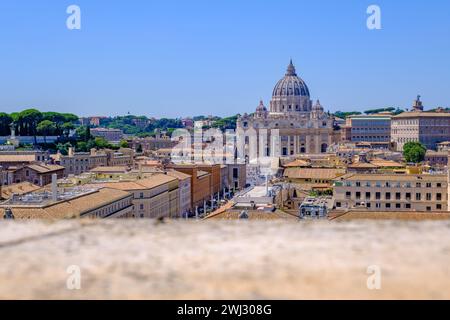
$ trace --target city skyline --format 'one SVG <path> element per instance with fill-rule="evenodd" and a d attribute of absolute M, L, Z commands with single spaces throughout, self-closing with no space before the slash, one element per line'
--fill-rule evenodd
<path fill-rule="evenodd" d="M 251 1 L 240 3 L 196 1 L 192 3 L 162 3 L 137 1 L 135 6 L 99 1 L 92 3 L 82 0 L 75 3 L 81 8 L 81 30 L 67 30 L 66 25 L 66 8 L 73 3 L 65 1 L 59 4 L 49 1 L 34 2 L 28 1 L 15 2 L 5 1 L 0 4 L 0 33 L 4 47 L 0 66 L 3 71 L 0 83 L 3 89 L 0 105 L 1 112 L 12 112 L 32 107 L 47 111 L 73 112 L 80 116 L 131 114 L 171 118 L 210 114 L 224 116 L 253 112 L 261 98 L 268 105 L 274 83 L 283 75 L 288 61 L 292 58 L 299 74 L 311 88 L 311 98 L 320 100 L 326 111 L 349 111 L 382 107 L 409 108 L 415 96 L 421 93 L 426 108 L 449 107 L 450 93 L 444 86 L 450 79 L 447 57 L 450 52 L 450 22 L 445 18 L 450 5 L 444 1 L 434 6 L 417 3 L 377 1 L 381 9 L 382 30 L 369 30 L 366 25 L 368 1 L 350 1 L 342 5 L 331 2 L 284 1 L 280 3 L 262 3 Z"/>

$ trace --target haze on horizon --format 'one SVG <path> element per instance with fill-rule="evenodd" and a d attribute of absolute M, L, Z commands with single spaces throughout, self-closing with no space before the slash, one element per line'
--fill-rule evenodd
<path fill-rule="evenodd" d="M 93 1 L 84 0 L 60 1 L 5 0 L 0 3 L 0 38 L 3 42 L 0 57 L 0 112 L 13 112 L 32 107 L 45 111 L 71 112 L 81 116 L 98 115 L 124 115 L 128 113 L 153 117 L 179 117 L 201 115 L 229 116 L 238 113 L 253 112 L 261 98 L 268 106 L 274 84 L 284 75 L 289 59 L 293 59 L 298 74 L 307 83 L 313 100 L 319 98 L 326 111 L 358 111 L 383 107 L 409 108 L 416 95 L 420 94 L 426 108 L 450 107 L 450 63 L 448 58 L 450 54 L 450 1 L 440 0 L 431 2 L 378 0 L 374 1 L 349 0 L 343 3 L 331 0 L 308 1 L 300 0 L 258 1 L 219 0 L 215 1 L 200 0 L 163 2 L 138 0 L 121 2 L 101 0 Z M 82 30 L 67 30 L 66 25 L 66 7 L 74 3 L 81 8 Z M 382 30 L 367 30 L 367 7 L 372 4 L 380 5 L 382 14 Z"/>

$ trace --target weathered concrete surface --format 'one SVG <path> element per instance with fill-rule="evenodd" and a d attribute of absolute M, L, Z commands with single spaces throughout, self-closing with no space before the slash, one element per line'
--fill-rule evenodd
<path fill-rule="evenodd" d="M 67 221 L 55 223 L 35 222 L 0 222 L 0 298 L 19 299 L 31 298 L 36 299 L 119 299 L 123 298 L 154 299 L 346 299 L 352 298 L 373 299 L 450 299 L 450 221 L 426 222 L 374 221 L 338 222 L 221 222 L 171 222 L 157 225 L 152 221 L 120 221 L 94 222 Z M 81 290 L 67 290 L 67 267 L 76 264 L 81 268 Z M 368 290 L 366 283 L 368 277 L 367 266 L 376 265 L 381 268 L 381 290 Z"/>

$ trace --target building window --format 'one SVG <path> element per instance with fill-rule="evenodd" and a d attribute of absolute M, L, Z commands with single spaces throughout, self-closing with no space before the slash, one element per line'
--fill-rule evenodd
<path fill-rule="evenodd" d="M 429 206 L 427 206 L 426 209 L 426 211 L 431 211 L 431 207 Z"/>
<path fill-rule="evenodd" d="M 442 199 L 442 194 L 441 193 L 437 193 L 436 196 L 436 201 L 441 201 Z"/>
<path fill-rule="evenodd" d="M 426 183 L 426 188 L 431 188 L 432 186 L 432 184 L 430 183 Z"/>
<path fill-rule="evenodd" d="M 381 198 L 381 193 L 380 192 L 376 192 L 376 200 L 380 200 Z"/>
<path fill-rule="evenodd" d="M 385 199 L 388 200 L 392 199 L 391 198 L 391 193 L 389 192 L 388 191 L 385 195 Z"/>
<path fill-rule="evenodd" d="M 341 202 L 336 202 L 336 207 L 339 208 L 341 207 Z"/>
<path fill-rule="evenodd" d="M 407 209 L 411 209 L 411 204 L 407 203 L 406 205 L 405 203 L 405 208 Z"/>
<path fill-rule="evenodd" d="M 406 193 L 405 197 L 407 201 L 408 199 L 408 201 L 411 200 L 411 193 Z"/>
<path fill-rule="evenodd" d="M 371 193 L 370 192 L 366 192 L 366 199 L 370 199 L 371 197 Z"/>
<path fill-rule="evenodd" d="M 346 198 L 349 199 L 351 198 L 351 192 L 346 192 Z"/>
<path fill-rule="evenodd" d="M 361 196 L 361 192 L 356 192 L 356 199 L 359 200 L 360 200 Z"/>
<path fill-rule="evenodd" d="M 436 207 L 437 210 L 441 210 L 442 209 L 442 205 L 441 204 L 437 204 Z"/>
<path fill-rule="evenodd" d="M 396 194 L 396 200 L 401 200 L 401 194 L 402 193 L 398 192 Z"/>
<path fill-rule="evenodd" d="M 391 208 L 391 204 L 390 203 L 386 203 L 386 209 L 390 209 Z"/>
<path fill-rule="evenodd" d="M 401 204 L 400 203 L 396 203 L 396 209 L 400 209 L 401 208 Z"/>
<path fill-rule="evenodd" d="M 420 193 L 416 193 L 416 201 L 421 201 L 421 194 Z"/>
<path fill-rule="evenodd" d="M 426 195 L 426 199 L 427 201 L 431 201 L 432 197 L 431 193 L 427 193 Z"/>

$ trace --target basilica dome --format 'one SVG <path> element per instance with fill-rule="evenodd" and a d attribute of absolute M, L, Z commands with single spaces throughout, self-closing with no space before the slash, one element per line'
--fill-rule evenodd
<path fill-rule="evenodd" d="M 273 97 L 301 96 L 310 98 L 309 90 L 306 84 L 301 78 L 297 76 L 295 68 L 291 60 L 284 78 L 281 79 L 276 85 L 273 91 Z"/>

